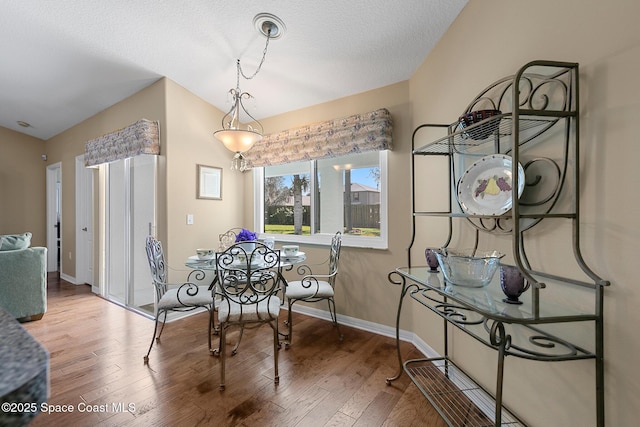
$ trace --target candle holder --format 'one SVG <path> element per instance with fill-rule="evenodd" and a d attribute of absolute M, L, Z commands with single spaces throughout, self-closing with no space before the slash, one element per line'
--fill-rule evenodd
<path fill-rule="evenodd" d="M 431 272 L 439 272 L 438 268 L 439 264 L 435 252 L 433 248 L 426 248 L 425 251 L 425 256 L 426 260 Z"/>
<path fill-rule="evenodd" d="M 500 282 L 502 290 L 507 297 L 503 301 L 510 304 L 522 304 L 522 301 L 518 300 L 519 296 L 529 288 L 529 283 L 525 279 L 523 274 L 517 267 L 513 266 L 502 265 L 500 268 Z"/>

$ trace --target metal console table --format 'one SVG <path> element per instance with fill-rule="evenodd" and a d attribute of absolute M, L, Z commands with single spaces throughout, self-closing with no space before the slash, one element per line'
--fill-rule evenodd
<path fill-rule="evenodd" d="M 468 127 L 460 128 L 457 122 L 449 125 L 425 124 L 415 128 L 412 140 L 412 198 L 413 230 L 408 252 L 408 266 L 389 272 L 389 282 L 401 286 L 396 323 L 397 354 L 400 368 L 396 376 L 387 379 L 388 385 L 406 372 L 449 425 L 525 425 L 502 403 L 504 363 L 506 356 L 549 362 L 591 359 L 595 361 L 596 417 L 598 427 L 604 426 L 604 343 L 603 310 L 604 288 L 610 284 L 589 268 L 581 255 L 579 225 L 579 64 L 553 61 L 533 61 L 520 68 L 515 75 L 501 79 L 485 89 L 467 107 L 466 112 L 482 109 L 498 109 L 501 113 Z M 411 253 L 415 243 L 418 217 L 448 218 L 449 230 L 447 239 L 441 246 L 448 247 L 453 240 L 471 236 L 473 247 L 479 248 L 485 236 L 493 235 L 510 240 L 512 264 L 519 269 L 531 286 L 521 297 L 522 305 L 506 304 L 497 273 L 492 282 L 484 288 L 461 287 L 447 283 L 441 273 L 435 273 L 428 267 L 412 267 Z M 525 172 L 524 192 L 518 197 L 517 191 L 511 191 L 510 209 L 503 213 L 489 214 L 461 209 L 458 184 L 468 167 L 481 158 L 492 155 L 510 156 L 512 188 L 519 188 L 518 168 L 521 164 Z M 408 296 L 444 319 L 444 357 L 402 361 L 399 343 L 399 325 L 404 298 Z M 580 280 L 545 271 L 543 261 L 532 262 L 525 247 L 529 231 L 543 220 L 567 223 L 575 262 L 586 278 Z M 498 352 L 495 396 L 488 392 L 451 360 L 449 324 Z M 418 186 L 416 159 L 422 156 L 441 156 L 447 161 L 448 210 L 419 210 L 416 203 Z M 429 129 L 447 129 L 447 135 L 425 144 L 419 144 L 422 131 Z M 576 329 L 584 336 L 593 336 L 593 343 L 585 345 L 572 342 Z"/>

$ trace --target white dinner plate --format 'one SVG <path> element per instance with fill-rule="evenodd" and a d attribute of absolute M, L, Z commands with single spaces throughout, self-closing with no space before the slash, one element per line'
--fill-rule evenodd
<path fill-rule="evenodd" d="M 188 258 L 189 262 L 207 262 L 215 258 L 215 255 L 213 255 L 208 257 L 202 258 L 196 255 L 192 256 L 189 256 Z"/>
<path fill-rule="evenodd" d="M 512 170 L 512 160 L 510 156 L 497 154 L 484 157 L 474 163 L 467 169 L 458 182 L 457 193 L 459 203 L 464 212 L 473 215 L 501 215 L 510 210 L 512 206 L 512 187 L 513 183 Z M 518 163 L 518 199 L 523 192 L 525 181 L 524 168 Z"/>
<path fill-rule="evenodd" d="M 235 260 L 230 264 L 230 267 L 235 268 L 241 268 L 246 267 L 247 264 L 246 261 L 242 262 Z M 261 259 L 257 260 L 252 260 L 250 264 L 252 269 L 255 268 L 259 268 L 263 266 L 265 262 Z"/>

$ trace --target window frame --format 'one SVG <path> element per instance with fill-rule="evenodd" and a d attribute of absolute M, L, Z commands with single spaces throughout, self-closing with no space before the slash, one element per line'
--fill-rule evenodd
<path fill-rule="evenodd" d="M 261 232 L 264 228 L 264 167 L 253 168 L 254 210 L 254 230 L 258 230 L 258 238 L 274 237 L 276 241 L 286 243 L 294 243 L 308 245 L 329 245 L 334 233 L 320 233 L 309 235 L 268 234 Z M 388 150 L 380 150 L 379 155 L 380 179 L 380 237 L 364 236 L 354 236 L 343 233 L 342 240 L 342 246 L 375 249 L 388 249 Z M 314 178 L 315 161 L 311 159 L 311 186 L 317 185 Z M 316 200 L 312 199 L 310 203 L 314 204 Z"/>

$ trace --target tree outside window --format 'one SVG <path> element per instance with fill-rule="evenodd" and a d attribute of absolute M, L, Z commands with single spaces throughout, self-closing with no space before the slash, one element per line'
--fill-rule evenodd
<path fill-rule="evenodd" d="M 331 235 L 340 230 L 346 237 L 377 239 L 381 238 L 381 229 L 386 216 L 386 206 L 381 206 L 386 197 L 381 197 L 384 190 L 381 185 L 382 179 L 381 156 L 380 152 L 366 152 L 342 157 L 265 167 L 263 173 L 263 234 L 301 236 L 303 242 L 305 237 L 324 234 Z M 383 239 L 386 245 L 386 234 Z"/>

